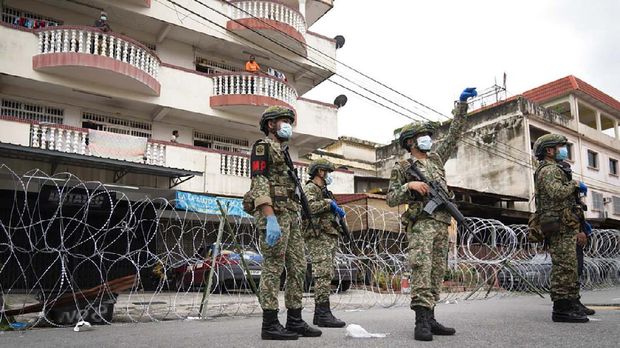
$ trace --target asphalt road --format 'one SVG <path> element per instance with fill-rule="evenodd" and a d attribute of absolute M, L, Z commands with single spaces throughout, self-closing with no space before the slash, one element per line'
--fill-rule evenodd
<path fill-rule="evenodd" d="M 413 341 L 413 312 L 405 307 L 356 311 L 337 311 L 336 315 L 349 323 L 359 324 L 370 332 L 388 334 L 386 338 L 356 339 L 345 337 L 345 329 L 325 329 L 321 338 L 301 338 L 297 341 L 281 342 L 260 340 L 261 318 L 257 316 L 240 318 L 218 318 L 205 321 L 175 321 L 133 324 L 117 324 L 109 326 L 97 326 L 92 331 L 75 333 L 71 328 L 49 329 L 36 329 L 23 332 L 0 332 L 0 347 L 119 347 L 299 347 L 388 347 L 421 346 L 500 347 L 620 347 L 620 288 L 583 293 L 583 303 L 602 305 L 594 307 L 598 312 L 588 324 L 553 323 L 550 318 L 551 304 L 548 298 L 544 300 L 533 296 L 515 296 L 460 302 L 456 304 L 441 304 L 437 309 L 437 316 L 440 321 L 457 329 L 457 335 L 450 337 L 436 337 L 432 343 Z M 304 311 L 304 318 L 311 320 L 311 311 Z"/>

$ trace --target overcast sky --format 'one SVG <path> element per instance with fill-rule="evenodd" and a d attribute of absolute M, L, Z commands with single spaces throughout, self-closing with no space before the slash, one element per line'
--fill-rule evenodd
<path fill-rule="evenodd" d="M 409 96 L 448 115 L 454 102 L 464 87 L 473 86 L 480 90 L 492 86 L 496 77 L 499 84 L 506 71 L 508 95 L 512 95 L 571 74 L 580 78 L 620 100 L 620 25 L 617 18 L 620 13 L 620 0 L 515 0 L 511 1 L 481 0 L 462 1 L 360 0 L 336 0 L 334 8 L 309 29 L 331 37 L 340 34 L 346 38 L 346 45 L 337 52 L 337 59 L 364 72 Z M 305 96 L 330 102 L 339 94 L 346 94 L 349 99 L 348 104 L 339 111 L 339 135 L 353 136 L 386 144 L 392 139 L 393 130 L 410 121 L 394 112 L 384 109 L 329 82 L 324 82 Z M 339 64 L 338 73 L 356 81 L 414 111 L 420 111 L 427 117 L 440 120 L 445 119 L 373 84 L 365 82 L 362 77 Z"/>

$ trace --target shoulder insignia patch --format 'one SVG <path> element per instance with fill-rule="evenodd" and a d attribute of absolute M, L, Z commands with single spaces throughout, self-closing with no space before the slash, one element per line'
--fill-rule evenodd
<path fill-rule="evenodd" d="M 269 153 L 266 147 L 268 145 L 264 143 L 258 142 L 254 145 L 250 158 L 251 168 L 251 176 L 254 177 L 258 175 L 266 175 L 268 172 Z"/>

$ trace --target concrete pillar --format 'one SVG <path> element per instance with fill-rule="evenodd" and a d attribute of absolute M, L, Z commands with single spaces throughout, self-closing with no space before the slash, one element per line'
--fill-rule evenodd
<path fill-rule="evenodd" d="M 618 121 L 619 120 L 614 120 L 614 125 L 615 137 L 616 139 L 620 139 L 620 128 L 619 130 L 620 125 Z"/>
<path fill-rule="evenodd" d="M 601 122 L 601 112 L 598 110 L 596 110 L 596 114 L 595 118 L 596 122 L 596 128 L 598 131 L 602 131 Z"/>

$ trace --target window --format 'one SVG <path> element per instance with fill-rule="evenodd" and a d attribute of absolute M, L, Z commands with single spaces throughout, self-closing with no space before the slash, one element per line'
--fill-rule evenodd
<path fill-rule="evenodd" d="M 617 176 L 618 174 L 618 160 L 609 158 L 609 174 Z"/>
<path fill-rule="evenodd" d="M 593 210 L 596 211 L 604 211 L 604 206 L 603 195 L 604 194 L 593 191 L 592 190 Z"/>
<path fill-rule="evenodd" d="M 566 147 L 568 151 L 568 155 L 567 159 L 571 161 L 573 160 L 573 145 L 572 143 L 568 143 L 567 142 Z"/>
<path fill-rule="evenodd" d="M 620 197 L 616 196 L 614 196 L 612 197 L 613 205 L 613 211 L 615 215 L 620 215 Z"/>
<path fill-rule="evenodd" d="M 591 168 L 598 169 L 598 153 L 597 153 L 593 151 L 589 150 L 587 151 L 588 159 L 588 166 Z"/>
<path fill-rule="evenodd" d="M 0 115 L 14 117 L 20 119 L 35 121 L 43 123 L 52 123 L 63 124 L 64 114 L 64 109 L 40 104 L 23 102 L 18 100 L 8 99 L 1 99 Z"/>
<path fill-rule="evenodd" d="M 56 26 L 62 24 L 62 22 L 53 19 L 29 12 L 13 8 L 8 7 L 4 7 L 2 11 L 2 22 L 28 28 L 39 28 L 49 26 Z"/>
<path fill-rule="evenodd" d="M 197 71 L 209 74 L 220 73 L 232 72 L 237 71 L 241 71 L 242 69 L 233 66 L 228 64 L 205 58 L 200 57 L 196 57 L 196 69 Z"/>
<path fill-rule="evenodd" d="M 216 150 L 231 152 L 248 153 L 250 152 L 249 141 L 245 139 L 241 139 L 217 135 L 202 133 L 204 132 L 194 131 L 194 145 Z"/>
<path fill-rule="evenodd" d="M 151 138 L 152 134 L 152 126 L 150 122 L 121 118 L 102 114 L 87 112 L 82 112 L 82 127 L 92 129 L 110 132 L 120 134 L 130 135 L 140 137 Z"/>

